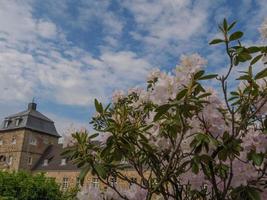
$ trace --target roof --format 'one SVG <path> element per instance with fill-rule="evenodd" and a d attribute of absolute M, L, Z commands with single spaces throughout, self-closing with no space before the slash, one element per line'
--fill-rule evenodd
<path fill-rule="evenodd" d="M 28 105 L 28 109 L 24 111 L 9 116 L 5 118 L 0 127 L 0 132 L 2 131 L 6 131 L 24 128 L 29 129 L 47 134 L 57 137 L 60 137 L 56 129 L 53 121 L 38 111 L 36 110 L 37 104 L 33 103 L 29 103 Z M 19 123 L 17 123 L 17 120 L 19 120 Z M 8 125 L 6 126 L 7 121 Z"/>
<path fill-rule="evenodd" d="M 32 170 L 43 171 L 49 171 L 51 170 L 62 171 L 66 170 L 77 171 L 80 169 L 75 165 L 71 163 L 73 162 L 66 160 L 66 164 L 64 165 L 61 164 L 61 160 L 65 158 L 61 155 L 62 153 L 65 149 L 64 149 L 62 144 L 57 144 L 55 145 L 50 145 L 45 151 L 37 163 L 32 169 Z M 44 165 L 44 161 L 47 160 L 48 160 L 48 164 L 46 165 Z"/>

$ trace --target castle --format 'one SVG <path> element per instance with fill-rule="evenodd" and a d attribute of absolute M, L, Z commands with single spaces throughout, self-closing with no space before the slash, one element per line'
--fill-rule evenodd
<path fill-rule="evenodd" d="M 29 103 L 28 107 L 25 111 L 6 117 L 5 118 L 0 127 L 0 169 L 13 171 L 24 170 L 34 173 L 43 172 L 47 176 L 55 179 L 61 186 L 63 190 L 73 187 L 80 182 L 78 181 L 79 173 L 79 169 L 60 154 L 64 151 L 62 144 L 57 144 L 60 137 L 57 131 L 53 121 L 38 111 L 37 110 L 37 103 Z M 87 180 L 87 184 L 93 184 L 98 187 L 98 181 L 96 178 L 88 176 Z"/>
<path fill-rule="evenodd" d="M 37 104 L 32 102 L 28 104 L 27 110 L 5 117 L 0 127 L 0 170 L 18 171 L 21 170 L 28 171 L 32 173 L 36 173 L 43 172 L 47 177 L 54 178 L 56 182 L 60 184 L 63 191 L 79 185 L 79 178 L 80 170 L 67 159 L 61 155 L 64 150 L 63 145 L 58 143 L 60 136 L 57 131 L 53 121 L 38 111 L 37 110 Z M 105 185 L 101 184 L 98 178 L 88 173 L 84 181 L 84 186 L 86 187 L 90 186 L 102 189 L 106 189 Z M 135 172 L 130 169 L 126 169 L 125 172 L 130 179 L 141 181 L 136 176 Z M 115 177 L 111 178 L 112 184 L 117 184 L 123 188 L 129 188 L 129 185 L 125 182 L 117 181 Z"/>

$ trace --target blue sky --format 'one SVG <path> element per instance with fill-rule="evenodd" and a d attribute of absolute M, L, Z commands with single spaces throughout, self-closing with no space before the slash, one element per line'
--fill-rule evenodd
<path fill-rule="evenodd" d="M 246 31 L 244 42 L 248 44 L 260 42 L 258 28 L 267 14 L 267 0 L 204 0 L 92 0 L 47 0 L 43 1 L 33 0 L 2 0 L 0 6 L 0 118 L 24 109 L 28 103 L 35 97 L 39 110 L 54 120 L 60 132 L 64 133 L 72 124 L 76 127 L 89 127 L 88 121 L 94 112 L 93 101 L 95 97 L 105 102 L 110 101 L 113 90 L 126 89 L 137 85 L 142 86 L 149 71 L 154 68 L 160 68 L 166 71 L 171 71 L 179 61 L 180 55 L 185 54 L 198 53 L 208 60 L 207 72 L 221 73 L 225 68 L 223 49 L 209 46 L 208 41 L 217 36 L 217 25 L 225 17 L 231 20 L 237 20 L 239 29 Z"/>

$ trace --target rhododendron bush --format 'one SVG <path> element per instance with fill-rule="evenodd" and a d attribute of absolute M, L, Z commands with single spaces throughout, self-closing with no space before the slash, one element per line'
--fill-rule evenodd
<path fill-rule="evenodd" d="M 181 56 L 181 61 L 171 73 L 155 70 L 149 74 L 147 82 L 147 89 L 133 88 L 126 93 L 119 91 L 114 93 L 112 103 L 105 107 L 95 99 L 96 114 L 91 122 L 98 133 L 93 135 L 82 133 L 72 134 L 78 142 L 67 153 L 72 160 L 82 169 L 81 178 L 90 172 L 97 176 L 101 182 L 117 195 L 115 199 L 150 199 L 156 197 L 163 199 L 189 200 L 194 199 L 238 200 L 249 199 L 254 200 L 267 199 L 267 102 L 267 87 L 266 46 L 244 46 L 241 40 L 244 34 L 240 31 L 234 31 L 235 22 L 230 24 L 225 20 L 219 27 L 222 34 L 222 38 L 212 40 L 210 44 L 226 50 L 228 64 L 225 68 L 225 74 L 206 74 L 204 68 L 207 62 L 197 54 Z M 137 194 L 133 195 L 134 191 L 126 192 L 110 182 L 110 177 L 115 177 L 121 181 L 125 181 L 136 188 Z M 129 167 L 136 172 L 139 181 L 133 181 L 122 171 Z M 266 35 L 266 27 L 263 25 L 262 36 Z M 214 88 L 210 88 L 211 83 L 219 85 Z M 229 90 L 229 81 L 232 89 L 236 85 L 235 90 Z M 112 199 L 108 194 L 105 199 Z M 141 190 L 143 195 L 137 196 Z M 94 141 L 100 138 L 99 142 Z"/>

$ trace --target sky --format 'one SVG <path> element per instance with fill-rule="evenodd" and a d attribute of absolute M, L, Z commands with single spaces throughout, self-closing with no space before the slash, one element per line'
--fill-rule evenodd
<path fill-rule="evenodd" d="M 112 93 L 116 90 L 127 90 L 127 88 L 138 86 L 143 88 L 148 72 L 155 68 L 159 68 L 169 73 L 179 62 L 180 55 L 197 53 L 204 57 L 208 62 L 206 70 L 213 73 L 221 73 L 225 68 L 225 58 L 223 48 L 208 45 L 209 41 L 218 35 L 218 24 L 226 17 L 229 21 L 238 20 L 237 28 L 245 32 L 244 42 L 248 44 L 258 43 L 260 35 L 258 29 L 263 21 L 267 16 L 267 0 L 144 0 L 44 0 L 0 0 L 0 119 L 9 115 L 26 109 L 27 104 L 34 98 L 39 110 L 54 121 L 59 132 L 63 134 L 72 127 L 84 127 L 90 129 L 89 123 L 91 116 L 95 113 L 93 102 L 95 98 L 105 103 L 111 101 Z"/>

